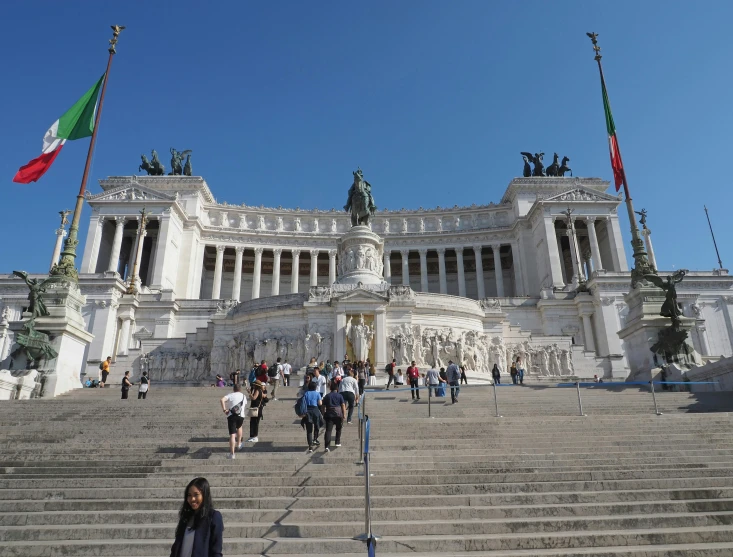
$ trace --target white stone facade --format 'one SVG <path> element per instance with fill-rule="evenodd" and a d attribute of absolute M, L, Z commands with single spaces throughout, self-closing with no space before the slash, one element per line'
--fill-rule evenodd
<path fill-rule="evenodd" d="M 97 377 L 99 360 L 112 354 L 116 376 L 126 369 L 139 370 L 142 362 L 157 379 L 206 382 L 213 374 L 247 366 L 256 359 L 287 357 L 298 367 L 308 358 L 341 359 L 348 346 L 344 332 L 347 317 L 363 313 L 373 320 L 376 366 L 396 356 L 402 366 L 411 358 L 426 366 L 456 358 L 485 372 L 496 362 L 504 369 L 509 358 L 523 355 L 532 375 L 624 378 L 629 370 L 617 332 L 623 327 L 630 280 L 617 212 L 621 198 L 605 193 L 610 183 L 596 178 L 517 178 L 511 182 L 499 203 L 461 207 L 377 212 L 368 232 L 374 239 L 360 261 L 349 262 L 342 240 L 351 227 L 349 215 L 342 211 L 253 207 L 216 202 L 206 182 L 198 176 L 127 177 L 101 180 L 102 193 L 86 197 L 92 212 L 80 269 L 80 287 L 87 301 L 81 313 L 94 340 L 87 349 L 85 373 Z M 705 360 L 733 355 L 733 276 L 721 271 L 689 274 L 678 289 L 685 314 L 696 319 L 692 343 Z M 0 306 L 8 307 L 9 320 L 18 319 L 27 295 L 25 285 L 9 276 L 0 278 Z M 139 295 L 125 295 L 139 241 L 143 241 L 139 266 L 142 287 Z M 150 213 L 146 234 L 138 239 L 139 213 L 144 208 Z M 372 280 L 337 281 L 345 273 L 363 273 L 379 276 Z M 575 291 L 580 277 L 588 281 L 589 293 Z M 570 232 L 563 212 L 572 208 L 573 227 Z M 377 187 L 372 190 L 377 200 L 388 196 Z"/>

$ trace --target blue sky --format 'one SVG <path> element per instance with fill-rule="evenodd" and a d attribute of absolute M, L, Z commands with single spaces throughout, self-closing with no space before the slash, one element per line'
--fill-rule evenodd
<path fill-rule="evenodd" d="M 732 2 L 518 2 L 403 0 L 364 2 L 55 2 L 5 2 L 0 40 L 5 78 L 0 100 L 6 108 L 0 146 L 0 176 L 2 207 L 0 258 L 5 273 L 17 268 L 40 273 L 48 268 L 60 209 L 73 208 L 89 140 L 68 143 L 52 169 L 36 184 L 25 186 L 11 183 L 16 169 L 40 153 L 42 134 L 104 71 L 110 23 L 126 24 L 113 65 L 88 189 L 96 194 L 100 177 L 136 174 L 141 152 L 192 149 L 194 173 L 204 176 L 218 200 L 253 205 L 323 208 L 342 207 L 353 169 L 359 164 L 372 185 L 378 206 L 390 209 L 479 204 L 499 201 L 509 181 L 522 172 L 520 150 L 568 155 L 575 175 L 611 178 L 598 75 L 586 31 L 598 31 L 609 91 L 630 186 L 637 209 L 647 208 L 660 268 L 713 269 L 717 264 L 702 205 L 710 209 L 724 265 L 733 266 L 729 216 L 733 178 L 727 168 L 731 146 L 731 43 L 727 26 L 733 15 Z M 88 223 L 88 208 L 83 217 L 81 253 Z"/>

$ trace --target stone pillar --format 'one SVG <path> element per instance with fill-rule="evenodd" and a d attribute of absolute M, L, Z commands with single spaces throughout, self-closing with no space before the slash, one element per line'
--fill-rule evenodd
<path fill-rule="evenodd" d="M 628 267 L 623 246 L 623 241 L 617 216 L 607 216 L 607 233 L 610 245 L 610 251 L 612 260 L 613 268 L 612 270 L 616 272 L 624 272 L 628 271 Z"/>
<path fill-rule="evenodd" d="M 244 246 L 237 246 L 235 249 L 235 260 L 233 278 L 232 296 L 231 297 L 233 300 L 240 301 L 241 296 L 242 264 Z"/>
<path fill-rule="evenodd" d="M 603 268 L 595 226 L 596 217 L 586 217 L 586 224 L 587 226 L 593 266 L 593 270 L 602 270 Z"/>
<path fill-rule="evenodd" d="M 310 252 L 311 259 L 310 262 L 310 287 L 317 286 L 318 257 L 320 249 L 315 249 L 311 249 Z"/>
<path fill-rule="evenodd" d="M 273 269 L 272 282 L 271 295 L 274 296 L 279 295 L 280 283 L 280 272 L 282 248 L 274 248 L 273 251 Z"/>
<path fill-rule="evenodd" d="M 439 270 L 439 285 L 441 294 L 447 294 L 447 283 L 445 261 L 445 248 L 439 248 L 436 250 L 438 254 Z"/>
<path fill-rule="evenodd" d="M 455 249 L 457 265 L 458 284 L 458 288 L 459 296 L 466 297 L 466 286 L 464 265 L 463 256 L 463 247 L 457 247 L 453 249 Z"/>
<path fill-rule="evenodd" d="M 336 262 L 337 250 L 329 250 L 328 254 L 329 256 L 329 286 L 333 285 L 336 280 Z"/>
<path fill-rule="evenodd" d="M 82 263 L 80 269 L 82 273 L 92 273 L 96 272 L 96 267 L 98 259 L 99 250 L 101 239 L 103 226 L 105 218 L 93 213 L 90 221 Z"/>
<path fill-rule="evenodd" d="M 261 267 L 263 248 L 261 247 L 254 248 L 255 255 L 253 277 L 252 292 L 251 299 L 256 299 L 260 297 L 261 275 Z"/>
<path fill-rule="evenodd" d="M 119 258 L 125 221 L 125 217 L 115 217 L 115 229 L 108 267 L 107 271 L 113 272 L 117 272 L 119 267 Z M 139 261 L 138 259 L 138 274 L 139 272 Z"/>
<path fill-rule="evenodd" d="M 402 261 L 402 281 L 403 285 L 410 286 L 409 265 L 409 250 L 400 250 Z"/>
<path fill-rule="evenodd" d="M 299 259 L 301 251 L 302 250 L 296 249 L 291 250 L 292 256 L 292 260 L 291 283 L 291 293 L 298 293 L 299 271 Z"/>
<path fill-rule="evenodd" d="M 67 235 L 65 230 L 63 227 L 56 230 L 55 232 L 57 236 L 51 262 L 50 269 L 59 261 L 63 239 Z"/>
<path fill-rule="evenodd" d="M 212 293 L 212 299 L 220 299 L 222 278 L 223 260 L 225 246 L 219 244 L 216 248 L 216 255 L 215 270 L 213 282 Z"/>
<path fill-rule="evenodd" d="M 578 258 L 576 238 L 573 230 L 569 229 L 566 232 L 566 234 L 569 239 L 572 264 L 573 272 L 573 277 L 571 278 L 571 282 L 577 281 L 581 281 L 582 273 L 581 264 Z"/>
<path fill-rule="evenodd" d="M 522 269 L 521 258 L 519 251 L 519 246 L 518 242 L 511 242 L 512 263 L 514 274 L 514 296 L 524 296 L 525 292 Z"/>
<path fill-rule="evenodd" d="M 421 291 L 426 293 L 429 292 L 428 281 L 427 256 L 427 249 L 423 248 L 418 249 L 420 259 L 421 279 Z"/>
<path fill-rule="evenodd" d="M 703 325 L 698 325 L 696 328 L 698 333 L 698 337 L 700 342 L 700 349 L 701 355 L 706 356 L 710 356 L 710 351 L 706 331 L 706 327 Z"/>
<path fill-rule="evenodd" d="M 595 345 L 593 336 L 593 332 L 590 313 L 582 313 L 581 316 L 583 324 L 583 328 L 585 344 L 585 351 L 590 352 L 595 352 Z"/>
<path fill-rule="evenodd" d="M 383 275 L 386 282 L 391 284 L 391 260 L 390 262 L 391 251 L 385 248 L 383 256 L 383 266 L 384 268 Z M 337 357 L 339 357 L 338 354 L 337 352 Z"/>
<path fill-rule="evenodd" d="M 563 288 L 565 285 L 562 278 L 562 272 L 560 255 L 554 223 L 554 217 L 545 215 L 544 219 L 545 239 L 547 246 L 547 251 L 550 268 L 550 276 L 553 288 Z"/>
<path fill-rule="evenodd" d="M 117 351 L 117 356 L 128 356 L 131 325 L 131 320 L 129 316 L 123 316 L 122 319 L 122 323 L 120 329 Z"/>
<path fill-rule="evenodd" d="M 651 238 L 651 230 L 645 227 L 641 232 L 642 236 L 643 235 L 649 262 L 657 270 L 657 265 L 652 243 Z"/>
<path fill-rule="evenodd" d="M 135 261 L 132 268 L 136 270 L 136 275 L 130 279 L 135 281 L 135 289 L 139 292 L 142 286 L 141 275 L 140 277 L 141 269 L 141 262 L 144 245 L 144 241 L 147 234 L 147 230 L 140 231 L 138 227 L 138 236 L 136 249 Z"/>
<path fill-rule="evenodd" d="M 496 244 L 492 245 L 492 249 L 494 261 L 497 297 L 504 297 L 505 295 L 503 274 L 502 263 L 501 265 L 500 245 Z"/>
<path fill-rule="evenodd" d="M 158 218 L 159 226 L 157 239 L 154 245 L 155 257 L 151 258 L 153 271 L 152 275 L 151 286 L 163 289 L 175 289 L 177 282 L 181 257 L 179 251 L 171 249 L 172 242 L 176 241 L 180 244 L 182 240 L 180 225 L 178 221 L 173 222 L 174 217 L 169 209 L 165 209 Z"/>
<path fill-rule="evenodd" d="M 476 266 L 476 279 L 477 285 L 478 299 L 482 299 L 486 297 L 485 290 L 483 269 L 482 254 L 482 246 L 472 246 L 475 254 Z"/>
<path fill-rule="evenodd" d="M 346 352 L 346 345 L 345 328 L 347 319 L 345 311 L 341 311 L 335 315 L 334 328 L 334 350 L 335 358 L 340 359 Z"/>
<path fill-rule="evenodd" d="M 386 309 L 378 309 L 375 314 L 374 322 L 375 334 L 373 342 L 375 343 L 375 360 L 374 365 L 383 369 L 388 361 L 387 348 L 387 328 Z"/>

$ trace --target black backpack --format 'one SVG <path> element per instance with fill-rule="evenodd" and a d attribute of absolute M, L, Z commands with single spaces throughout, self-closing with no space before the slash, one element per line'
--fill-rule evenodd
<path fill-rule="evenodd" d="M 273 378 L 279 377 L 278 376 L 278 368 L 277 364 L 274 364 L 268 368 L 268 377 Z"/>
<path fill-rule="evenodd" d="M 385 366 L 385 372 L 389 373 L 390 375 L 392 372 L 392 364 L 390 363 Z"/>
<path fill-rule="evenodd" d="M 103 360 L 101 363 L 100 361 L 99 368 L 101 370 L 103 370 L 104 362 Z"/>

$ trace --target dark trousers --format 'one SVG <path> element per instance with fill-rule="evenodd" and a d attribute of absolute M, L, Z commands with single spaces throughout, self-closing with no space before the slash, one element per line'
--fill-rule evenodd
<path fill-rule="evenodd" d="M 125 388 L 127 389 L 122 389 L 121 394 L 121 399 L 128 399 L 129 389 L 130 388 Z"/>
<path fill-rule="evenodd" d="M 319 433 L 319 429 L 317 425 L 306 421 L 307 440 L 309 448 L 313 446 L 313 442 L 318 439 Z"/>
<path fill-rule="evenodd" d="M 448 384 L 450 384 L 451 397 L 452 403 L 453 403 L 457 402 L 459 393 L 460 393 L 459 382 L 457 381 L 452 381 Z"/>
<path fill-rule="evenodd" d="M 286 374 L 288 375 L 283 375 L 283 385 L 289 387 L 290 385 L 290 374 Z"/>
<path fill-rule="evenodd" d="M 386 387 L 387 388 L 391 385 L 389 384 L 394 384 L 396 387 L 395 378 L 393 374 L 392 375 L 388 375 L 388 379 Z"/>
<path fill-rule="evenodd" d="M 366 379 L 359 379 L 358 382 L 359 394 L 362 395 L 364 394 L 364 389 L 366 381 Z"/>
<path fill-rule="evenodd" d="M 495 385 L 496 384 L 501 384 L 500 376 L 498 375 L 493 377 Z"/>
<path fill-rule="evenodd" d="M 138 399 L 146 399 L 147 391 L 143 392 L 138 392 Z"/>
<path fill-rule="evenodd" d="M 347 420 L 349 422 L 351 422 L 354 408 L 355 404 L 355 397 L 354 393 L 344 391 L 341 393 L 343 397 L 347 404 L 348 409 Z"/>
<path fill-rule="evenodd" d="M 466 372 L 462 373 L 461 374 L 460 383 L 463 384 L 468 384 L 467 381 L 467 377 L 465 373 Z"/>
<path fill-rule="evenodd" d="M 511 376 L 512 382 L 513 384 L 517 384 L 517 376 L 516 374 L 512 374 Z"/>
<path fill-rule="evenodd" d="M 420 398 L 420 394 L 418 389 L 419 387 L 419 380 L 417 379 L 410 379 L 410 383 L 412 399 L 416 399 L 419 400 Z"/>
<path fill-rule="evenodd" d="M 335 425 L 336 431 L 335 444 L 340 445 L 341 443 L 341 435 L 343 423 L 343 418 L 326 416 L 325 419 L 325 427 L 326 429 L 324 438 L 325 442 L 325 448 L 329 448 L 331 442 L 333 426 Z"/>
<path fill-rule="evenodd" d="M 250 420 L 250 424 L 249 428 L 250 432 L 250 438 L 258 437 L 259 424 L 260 424 L 261 417 L 257 416 L 259 417 L 251 417 Z"/>

